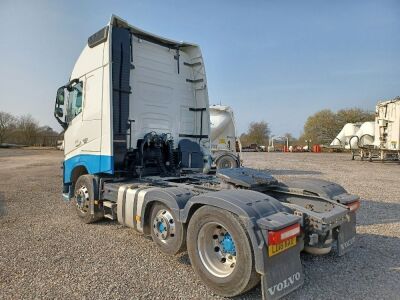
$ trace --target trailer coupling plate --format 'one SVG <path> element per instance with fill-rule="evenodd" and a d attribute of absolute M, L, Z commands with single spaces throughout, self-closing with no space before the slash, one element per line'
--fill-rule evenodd
<path fill-rule="evenodd" d="M 243 187 L 248 188 L 254 187 L 262 185 L 273 185 L 277 184 L 277 180 L 270 174 L 266 172 L 263 172 L 248 168 L 240 167 L 242 168 L 227 168 L 218 170 L 216 175 L 223 180 L 228 183 L 234 184 L 234 185 Z"/>
<path fill-rule="evenodd" d="M 271 300 L 278 299 L 300 287 L 304 282 L 304 276 L 300 259 L 300 246 L 298 243 L 297 245 L 275 256 L 269 257 L 266 260 L 266 272 L 262 276 L 262 290 L 263 300 Z"/>

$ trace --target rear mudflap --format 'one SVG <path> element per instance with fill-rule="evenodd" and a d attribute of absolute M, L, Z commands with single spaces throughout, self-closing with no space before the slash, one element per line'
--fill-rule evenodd
<path fill-rule="evenodd" d="M 348 212 L 349 219 L 348 221 L 341 224 L 338 228 L 336 232 L 337 245 L 338 251 L 338 255 L 341 256 L 351 250 L 354 245 L 355 241 L 356 231 L 356 216 L 355 212 L 350 212 L 349 214 Z"/>
<path fill-rule="evenodd" d="M 277 255 L 269 258 L 266 253 L 267 269 L 264 275 L 263 273 L 261 280 L 262 282 L 262 292 L 263 300 L 279 299 L 298 288 L 304 283 L 304 275 L 302 265 L 300 259 L 300 242 L 296 246 Z"/>
<path fill-rule="evenodd" d="M 300 235 L 295 238 L 296 244 L 293 246 L 280 252 L 273 254 L 269 253 L 268 248 L 268 237 L 269 231 L 281 230 L 283 228 L 296 224 L 300 221 L 299 217 L 282 212 L 280 212 L 257 221 L 258 225 L 261 230 L 266 242 L 261 248 L 259 248 L 263 263 L 263 270 L 258 270 L 261 275 L 262 289 L 262 295 L 264 300 L 268 300 L 279 299 L 298 288 L 304 283 L 304 275 L 300 257 L 300 253 L 303 246 L 303 239 Z"/>

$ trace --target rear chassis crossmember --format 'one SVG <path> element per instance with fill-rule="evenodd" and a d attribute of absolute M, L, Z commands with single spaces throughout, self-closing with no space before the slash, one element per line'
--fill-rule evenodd
<path fill-rule="evenodd" d="M 350 250 L 355 238 L 356 233 L 355 228 L 356 218 L 355 213 L 350 211 L 348 206 L 337 201 L 323 196 L 305 195 L 300 191 L 295 189 L 291 190 L 281 189 L 281 187 L 275 187 L 269 195 L 281 201 L 282 204 L 292 210 L 294 215 L 301 217 L 301 226 L 303 230 L 305 250 L 312 254 L 325 254 L 330 252 L 332 244 L 336 241 L 337 245 L 337 252 L 340 257 Z M 352 195 L 348 195 L 349 200 L 358 201 L 358 197 Z M 319 212 L 315 206 L 322 208 Z"/>

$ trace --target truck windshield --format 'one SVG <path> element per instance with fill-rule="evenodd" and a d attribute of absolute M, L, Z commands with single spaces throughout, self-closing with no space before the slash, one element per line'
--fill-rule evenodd
<path fill-rule="evenodd" d="M 70 90 L 67 97 L 68 104 L 67 109 L 67 122 L 69 122 L 77 116 L 82 110 L 82 97 L 83 83 L 79 82 L 71 88 L 71 92 Z"/>

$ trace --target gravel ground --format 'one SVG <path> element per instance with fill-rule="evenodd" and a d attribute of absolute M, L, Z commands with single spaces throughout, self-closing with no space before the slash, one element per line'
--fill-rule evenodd
<path fill-rule="evenodd" d="M 192 270 L 186 253 L 173 258 L 163 256 L 153 242 L 114 222 L 103 221 L 93 225 L 81 224 L 71 207 L 61 201 L 61 174 L 60 165 L 62 153 L 55 151 L 0 149 L 0 299 L 64 298 L 73 299 L 137 299 L 141 298 L 158 299 L 219 299 L 198 280 Z M 290 295 L 288 299 L 378 299 L 400 299 L 400 165 L 393 163 L 375 163 L 351 161 L 348 154 L 262 153 L 244 153 L 244 165 L 269 170 L 278 178 L 311 176 L 336 181 L 352 193 L 359 194 L 363 199 L 357 222 L 357 244 L 353 251 L 340 258 L 332 254 L 322 257 L 302 255 L 306 279 L 304 286 Z M 257 299 L 262 297 L 258 288 L 237 299 Z"/>

